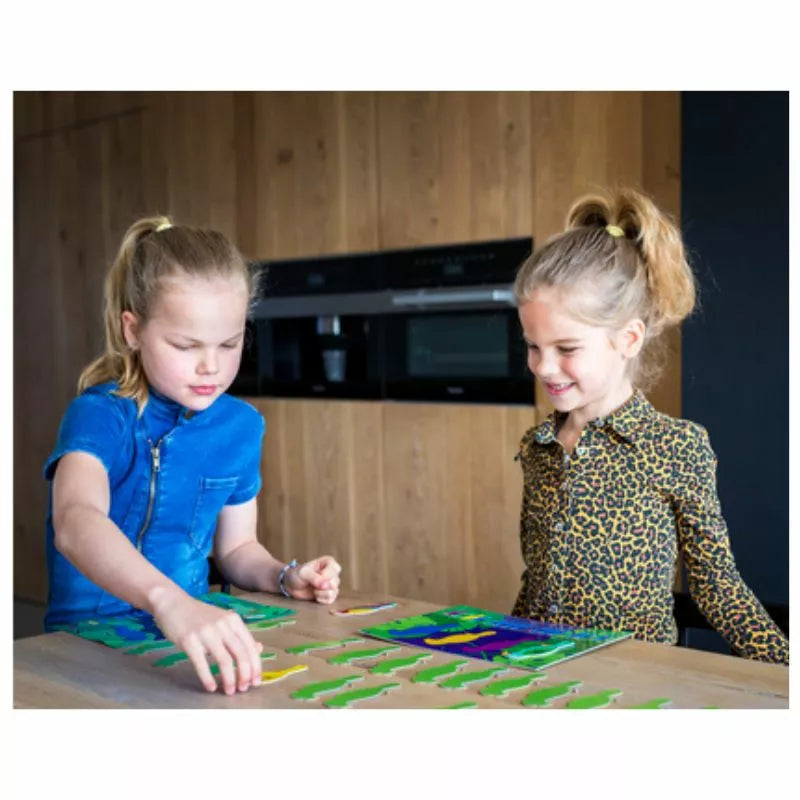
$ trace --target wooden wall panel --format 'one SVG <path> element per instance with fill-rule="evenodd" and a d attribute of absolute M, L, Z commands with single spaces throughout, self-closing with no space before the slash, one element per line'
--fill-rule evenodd
<path fill-rule="evenodd" d="M 520 464 L 515 459 L 523 433 L 537 423 L 539 417 L 534 408 L 514 407 L 500 409 L 492 407 L 475 407 L 471 414 L 470 439 L 471 528 L 474 559 L 477 566 L 475 583 L 469 594 L 476 606 L 510 614 L 519 589 L 523 566 L 519 536 L 519 524 L 522 493 L 522 474 Z"/>
<path fill-rule="evenodd" d="M 43 600 L 46 595 L 44 524 L 47 499 L 46 485 L 41 474 L 44 459 L 52 446 L 59 419 L 57 406 L 62 392 L 55 380 L 59 352 L 53 339 L 51 321 L 56 311 L 57 299 L 50 287 L 53 254 L 57 251 L 59 230 L 53 193 L 45 191 L 30 191 L 32 187 L 44 187 L 52 182 L 53 148 L 47 140 L 39 139 L 15 147 L 14 160 L 14 260 L 14 413 L 13 430 L 14 464 L 13 500 L 14 591 L 15 595 Z"/>
<path fill-rule="evenodd" d="M 537 420 L 534 408 L 250 398 L 264 416 L 267 424 L 262 462 L 264 485 L 259 496 L 259 539 L 278 558 L 309 558 L 329 551 L 343 564 L 343 585 L 353 589 L 423 597 L 444 603 L 468 602 L 507 613 L 514 602 L 522 569 L 518 534 L 522 479 L 515 457 L 522 434 Z"/>
<path fill-rule="evenodd" d="M 562 231 L 567 212 L 572 203 L 581 193 L 612 184 L 642 185 L 642 92 L 534 92 L 531 97 L 532 189 L 532 228 L 535 244 L 541 246 L 552 236 Z"/>
<path fill-rule="evenodd" d="M 253 108 L 255 241 L 254 247 L 261 258 L 287 258 L 310 255 L 372 250 L 378 247 L 374 95 L 370 93 L 283 92 L 255 94 Z"/>
<path fill-rule="evenodd" d="M 657 201 L 661 207 L 679 223 L 681 215 L 681 144 L 680 140 L 681 120 L 680 95 L 675 92 L 648 92 L 643 94 L 643 150 L 642 185 Z M 657 408 L 673 416 L 680 416 L 682 411 L 681 400 L 681 332 L 679 328 L 667 332 L 664 337 L 666 350 L 665 368 L 660 378 L 648 392 L 648 397 Z"/>
<path fill-rule="evenodd" d="M 146 177 L 148 213 L 160 212 L 172 215 L 177 222 L 189 225 L 214 228 L 234 239 L 237 232 L 237 160 L 235 126 L 235 96 L 229 92 L 151 92 L 144 96 L 148 109 L 146 139 L 148 150 L 141 165 Z"/>
<path fill-rule="evenodd" d="M 386 248 L 520 236 L 530 234 L 531 175 L 529 94 L 517 92 L 392 92 L 378 94 L 381 247 Z"/>
<path fill-rule="evenodd" d="M 333 554 L 344 565 L 343 586 L 360 590 L 389 591 L 389 575 L 383 531 L 382 403 L 311 400 L 269 400 L 251 397 L 251 401 L 263 414 L 267 427 L 262 459 L 264 484 L 259 500 L 259 540 L 277 557 L 306 559 L 325 553 Z"/>
<path fill-rule="evenodd" d="M 14 92 L 14 136 L 16 140 L 49 135 L 63 129 L 93 124 L 113 116 L 120 116 L 130 113 L 139 113 L 142 109 L 142 98 L 140 92 L 73 92 L 69 91 L 51 92 Z"/>
<path fill-rule="evenodd" d="M 47 590 L 43 554 L 47 485 L 42 477 L 42 466 L 54 443 L 61 416 L 75 393 L 79 372 L 102 348 L 102 294 L 104 277 L 131 213 L 142 204 L 139 176 L 141 129 L 141 113 L 118 116 L 17 142 L 15 148 L 14 417 L 15 593 L 42 600 Z"/>
<path fill-rule="evenodd" d="M 40 471 L 81 368 L 99 349 L 102 278 L 127 224 L 142 214 L 164 210 L 185 223 L 214 226 L 232 236 L 248 257 L 279 258 L 532 234 L 538 246 L 559 229 L 573 197 L 595 184 L 634 182 L 677 215 L 680 201 L 678 93 L 575 93 L 563 92 L 15 93 L 15 373 L 15 594 L 44 599 L 43 525 L 46 495 Z M 517 529 L 521 480 L 512 458 L 522 431 L 545 410 L 474 407 L 260 400 L 267 420 L 259 537 L 279 556 L 308 555 L 329 547 L 347 558 L 346 585 L 372 591 L 391 591 L 506 610 L 515 595 L 521 567 Z M 674 338 L 668 372 L 651 396 L 658 407 L 678 415 L 680 390 L 679 338 Z"/>
<path fill-rule="evenodd" d="M 463 465 L 453 463 L 448 454 L 447 420 L 440 407 L 432 405 L 386 404 L 384 412 L 384 477 L 385 483 L 386 543 L 391 569 L 391 586 L 398 594 L 417 597 L 431 597 L 435 603 L 443 601 L 449 594 L 449 567 L 447 563 L 446 512 L 448 504 L 465 504 L 466 498 L 460 471 Z M 462 409 L 453 407 L 454 416 L 460 419 Z"/>
<path fill-rule="evenodd" d="M 479 606 L 508 613 L 514 603 L 522 569 L 518 534 L 521 493 L 521 473 L 514 459 L 522 434 L 536 422 L 536 409 L 520 407 L 385 404 L 384 412 L 384 490 L 386 539 L 391 566 L 390 589 L 394 593 L 431 598 L 435 602 L 448 603 L 469 602 Z"/>
<path fill-rule="evenodd" d="M 352 422 L 349 446 L 351 456 L 349 464 L 350 546 L 351 563 L 347 566 L 351 576 L 344 575 L 344 584 L 363 591 L 390 592 L 394 567 L 389 558 L 386 536 L 386 496 L 387 474 L 384 454 L 386 433 L 383 404 L 372 402 L 348 403 Z"/>

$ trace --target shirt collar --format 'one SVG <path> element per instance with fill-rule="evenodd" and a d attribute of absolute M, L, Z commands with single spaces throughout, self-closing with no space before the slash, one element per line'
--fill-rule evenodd
<path fill-rule="evenodd" d="M 170 428 L 177 424 L 185 409 L 179 404 L 162 394 L 156 391 L 153 387 L 148 385 L 148 401 L 145 408 L 145 415 L 152 425 Z"/>
<path fill-rule="evenodd" d="M 641 391 L 636 389 L 628 400 L 610 414 L 590 421 L 589 425 L 597 429 L 608 428 L 615 431 L 618 435 L 634 443 L 638 434 L 646 420 L 652 416 L 654 409 Z M 541 424 L 534 429 L 533 438 L 538 444 L 547 444 L 556 440 L 557 430 L 565 415 L 557 411 L 552 411 Z"/>

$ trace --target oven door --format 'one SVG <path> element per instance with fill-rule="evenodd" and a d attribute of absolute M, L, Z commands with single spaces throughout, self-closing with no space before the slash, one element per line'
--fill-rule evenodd
<path fill-rule="evenodd" d="M 457 308 L 420 308 L 387 315 L 384 319 L 386 341 L 386 396 L 393 399 L 534 405 L 534 380 L 527 367 L 527 353 L 516 309 L 505 304 L 501 307 L 479 308 L 464 306 Z"/>

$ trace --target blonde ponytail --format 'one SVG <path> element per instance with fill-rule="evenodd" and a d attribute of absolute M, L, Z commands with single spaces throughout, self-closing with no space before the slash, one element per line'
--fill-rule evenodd
<path fill-rule="evenodd" d="M 567 215 L 565 231 L 549 241 L 521 266 L 515 281 L 517 303 L 524 303 L 535 289 L 541 286 L 575 287 L 580 284 L 591 289 L 580 308 L 575 308 L 576 316 L 591 324 L 614 328 L 637 316 L 646 326 L 645 347 L 639 361 L 633 365 L 632 377 L 638 385 L 646 387 L 658 376 L 664 351 L 657 339 L 663 331 L 680 323 L 693 310 L 696 300 L 695 278 L 686 258 L 680 231 L 676 223 L 645 194 L 635 189 L 623 188 L 584 195 L 574 202 Z"/>

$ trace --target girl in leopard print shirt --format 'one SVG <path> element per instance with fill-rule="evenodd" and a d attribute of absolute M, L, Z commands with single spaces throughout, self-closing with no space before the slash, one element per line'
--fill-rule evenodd
<path fill-rule="evenodd" d="M 525 569 L 513 614 L 574 626 L 630 630 L 638 639 L 675 644 L 677 638 L 672 595 L 678 555 L 684 557 L 690 593 L 700 610 L 737 653 L 751 658 L 789 664 L 788 641 L 738 574 L 716 491 L 716 459 L 704 427 L 657 412 L 641 392 L 658 375 L 657 348 L 660 333 L 682 321 L 695 306 L 695 283 L 677 226 L 644 195 L 631 189 L 582 197 L 569 210 L 566 229 L 520 266 L 514 291 L 528 351 L 528 365 L 554 407 L 553 413 L 523 436 L 519 453 L 524 479 L 520 535 Z"/>

